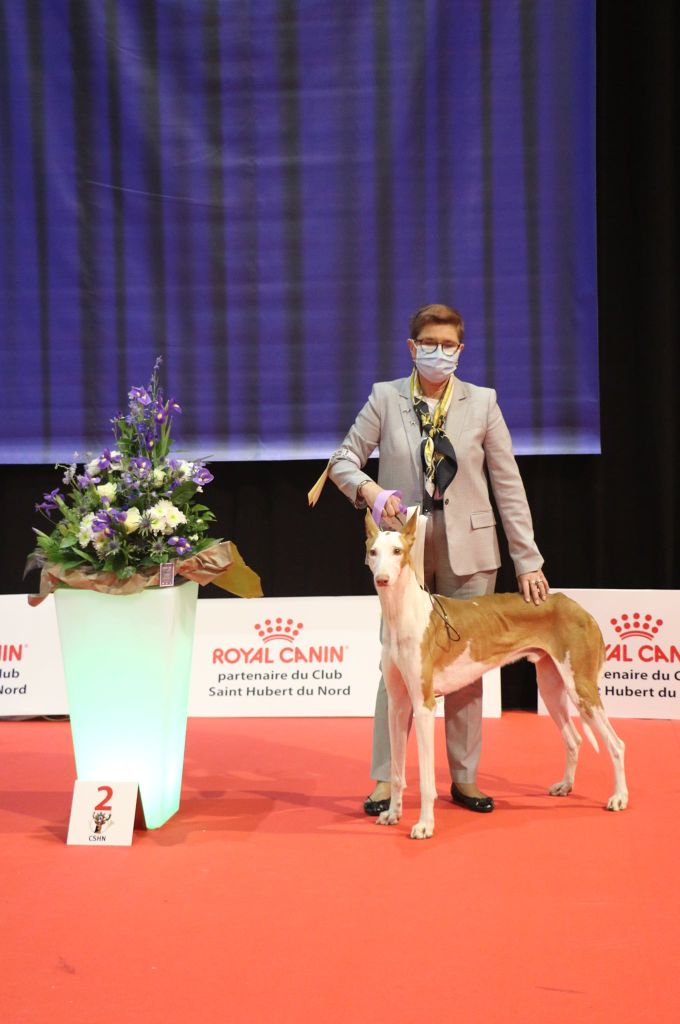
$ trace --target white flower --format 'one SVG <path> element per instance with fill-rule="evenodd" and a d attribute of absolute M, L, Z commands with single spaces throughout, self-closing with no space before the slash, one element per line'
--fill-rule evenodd
<path fill-rule="evenodd" d="M 114 500 L 117 490 L 117 485 L 113 483 L 97 485 L 96 490 L 100 497 L 105 498 L 110 502 Z"/>
<path fill-rule="evenodd" d="M 136 531 L 140 526 L 142 518 L 140 511 L 135 507 L 128 509 L 126 514 L 126 518 L 123 524 L 124 531 L 128 534 Z"/>
<path fill-rule="evenodd" d="M 92 531 L 91 527 L 95 516 L 93 512 L 89 512 L 83 517 L 80 523 L 78 534 L 78 542 L 80 547 L 83 548 L 87 546 L 92 539 Z"/>
<path fill-rule="evenodd" d="M 194 466 L 193 462 L 191 462 L 184 460 L 178 460 L 175 471 L 177 478 L 183 480 L 190 476 L 193 472 Z"/>
<path fill-rule="evenodd" d="M 99 458 L 93 460 L 86 464 L 85 469 L 85 473 L 90 477 L 95 477 L 99 475 L 101 471 L 99 464 Z"/>
<path fill-rule="evenodd" d="M 107 539 L 102 531 L 99 533 L 92 533 L 92 544 L 95 549 L 97 553 L 101 553 L 105 548 L 107 543 Z"/>
<path fill-rule="evenodd" d="M 177 526 L 186 522 L 186 518 L 185 514 L 167 499 L 162 499 L 149 509 L 148 513 L 150 521 L 150 527 L 153 533 L 172 533 Z"/>
<path fill-rule="evenodd" d="M 120 451 L 116 450 L 111 450 L 110 454 L 111 460 L 111 464 L 109 468 L 111 472 L 117 471 L 121 471 L 123 468 L 122 455 Z"/>
<path fill-rule="evenodd" d="M 164 469 L 158 467 L 154 469 L 152 475 L 152 481 L 155 486 L 159 486 L 163 484 L 166 478 L 166 473 Z"/>

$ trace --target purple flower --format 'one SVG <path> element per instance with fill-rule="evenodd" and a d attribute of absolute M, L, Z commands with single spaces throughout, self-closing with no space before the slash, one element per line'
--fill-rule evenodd
<path fill-rule="evenodd" d="M 159 401 L 155 401 L 151 409 L 154 421 L 158 424 L 161 425 L 165 423 L 168 417 L 167 408 Z"/>
<path fill-rule="evenodd" d="M 137 429 L 140 445 L 148 449 L 152 448 L 155 442 L 155 435 L 153 427 L 149 427 L 144 423 L 137 424 Z"/>
<path fill-rule="evenodd" d="M 91 526 L 92 532 L 111 539 L 114 535 L 116 526 L 124 522 L 127 516 L 125 511 L 110 509 L 107 504 L 96 513 Z"/>
<path fill-rule="evenodd" d="M 116 451 L 112 452 L 106 447 L 96 461 L 99 468 L 102 471 L 109 469 L 110 467 L 119 465 L 121 461 L 121 457 L 120 453 Z"/>
<path fill-rule="evenodd" d="M 83 474 L 77 475 L 75 481 L 78 487 L 82 490 L 86 490 L 89 486 L 98 484 L 101 478 L 97 476 L 91 476 L 86 470 Z"/>
<path fill-rule="evenodd" d="M 180 537 L 173 535 L 167 541 L 168 545 L 175 548 L 177 555 L 181 556 L 190 552 L 192 549 L 191 545 L 186 538 Z"/>
<path fill-rule="evenodd" d="M 43 502 L 35 505 L 37 511 L 43 512 L 46 516 L 51 517 L 51 513 L 59 508 L 58 500 L 56 499 L 63 500 L 58 487 L 53 490 L 54 491 L 44 493 L 43 498 Z"/>
<path fill-rule="evenodd" d="M 212 481 L 214 477 L 206 467 L 202 466 L 196 466 L 192 478 L 193 482 L 200 486 L 206 485 Z"/>
<path fill-rule="evenodd" d="M 152 400 L 144 387 L 132 387 L 128 394 L 131 405 L 134 404 L 144 407 L 148 406 Z"/>
<path fill-rule="evenodd" d="M 112 537 L 114 532 L 106 509 L 97 513 L 94 518 L 91 525 L 92 533 L 102 534 L 108 538 Z"/>
<path fill-rule="evenodd" d="M 135 457 L 130 460 L 130 466 L 133 467 L 139 477 L 144 478 L 148 475 L 152 467 L 152 463 L 149 458 L 140 456 L 141 457 Z"/>
<path fill-rule="evenodd" d="M 166 411 L 168 415 L 173 415 L 171 414 L 177 413 L 181 414 L 182 410 L 180 405 L 179 405 L 174 398 L 170 398 L 166 405 Z"/>

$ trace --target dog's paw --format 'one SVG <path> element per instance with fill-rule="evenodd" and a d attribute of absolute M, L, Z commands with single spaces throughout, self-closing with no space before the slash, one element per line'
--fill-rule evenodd
<path fill-rule="evenodd" d="M 427 839 L 432 837 L 434 832 L 434 824 L 427 824 L 422 822 L 418 822 L 413 827 L 409 836 L 413 839 Z"/>
<path fill-rule="evenodd" d="M 401 815 L 401 810 L 391 810 L 389 809 L 381 813 L 376 820 L 376 824 L 383 825 L 394 825 L 399 822 Z"/>
<path fill-rule="evenodd" d="M 621 811 L 627 808 L 628 802 L 628 792 L 623 792 L 621 793 L 615 793 L 609 800 L 606 806 L 606 809 L 612 811 Z"/>
<path fill-rule="evenodd" d="M 572 791 L 572 784 L 566 780 L 563 780 L 550 787 L 548 791 L 549 795 L 565 797 Z"/>

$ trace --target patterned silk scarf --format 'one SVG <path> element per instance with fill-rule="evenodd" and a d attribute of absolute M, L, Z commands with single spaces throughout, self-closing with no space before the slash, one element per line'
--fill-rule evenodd
<path fill-rule="evenodd" d="M 454 449 L 442 426 L 445 420 L 452 398 L 454 387 L 454 379 L 452 375 L 432 414 L 422 395 L 417 372 L 414 367 L 410 382 L 410 391 L 413 407 L 419 418 L 423 437 L 421 448 L 421 458 L 425 482 L 425 490 L 422 510 L 426 512 L 432 509 L 433 494 L 437 493 L 441 496 L 453 480 L 458 470 L 458 465 Z"/>

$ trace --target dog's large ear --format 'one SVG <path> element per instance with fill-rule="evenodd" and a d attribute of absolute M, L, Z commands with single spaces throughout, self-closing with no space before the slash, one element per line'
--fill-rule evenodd
<path fill-rule="evenodd" d="M 416 535 L 419 511 L 416 508 L 408 520 L 402 531 L 402 537 L 406 540 L 413 540 Z"/>
<path fill-rule="evenodd" d="M 373 519 L 372 513 L 370 509 L 367 509 L 365 517 L 365 526 L 367 539 L 372 542 L 375 537 L 379 534 L 379 530 Z"/>

